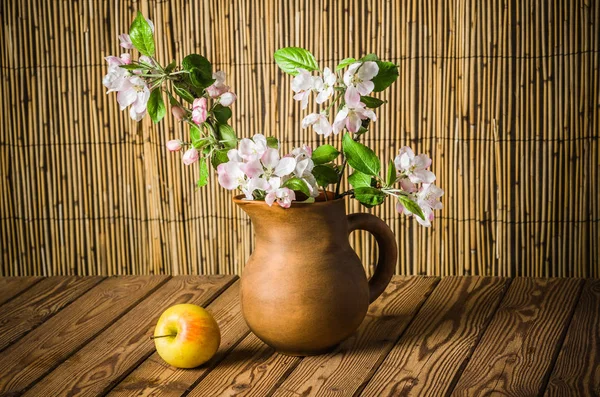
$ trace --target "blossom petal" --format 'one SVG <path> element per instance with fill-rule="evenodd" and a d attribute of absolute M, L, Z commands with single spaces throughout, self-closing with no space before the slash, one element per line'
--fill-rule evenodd
<path fill-rule="evenodd" d="M 274 174 L 281 177 L 291 174 L 294 170 L 296 166 L 296 162 L 295 158 L 291 157 L 283 157 L 279 162 L 276 167 L 274 171 Z"/>
<path fill-rule="evenodd" d="M 348 107 L 353 108 L 359 106 L 360 102 L 360 95 L 361 95 L 356 87 L 352 86 L 351 86 L 347 88 L 347 89 L 344 96 L 344 99 Z"/>
<path fill-rule="evenodd" d="M 366 61 L 360 68 L 357 73 L 358 76 L 360 80 L 365 81 L 370 80 L 378 74 L 379 70 L 379 68 L 376 62 L 370 61 Z"/>

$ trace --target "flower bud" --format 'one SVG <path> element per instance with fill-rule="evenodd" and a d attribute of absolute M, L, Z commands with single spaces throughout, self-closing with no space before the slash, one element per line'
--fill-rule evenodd
<path fill-rule="evenodd" d="M 194 148 L 189 148 L 184 154 L 182 160 L 185 165 L 190 165 L 198 161 L 199 157 L 199 152 Z"/>
<path fill-rule="evenodd" d="M 186 110 L 179 106 L 173 106 L 171 109 L 172 114 L 175 118 L 176 119 L 180 121 L 183 120 L 186 114 Z"/>
<path fill-rule="evenodd" d="M 220 96 L 220 104 L 223 106 L 228 107 L 235 102 L 236 98 L 235 94 L 231 92 L 226 92 Z"/>
<path fill-rule="evenodd" d="M 177 152 L 181 150 L 182 148 L 182 141 L 178 140 L 171 140 L 166 143 L 166 147 L 169 151 L 173 152 Z"/>

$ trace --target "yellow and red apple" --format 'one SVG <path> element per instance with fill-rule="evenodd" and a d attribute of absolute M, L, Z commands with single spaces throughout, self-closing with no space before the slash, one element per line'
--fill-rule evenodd
<path fill-rule="evenodd" d="M 194 368 L 208 361 L 216 352 L 220 344 L 221 337 L 219 327 L 211 314 L 200 306 L 189 304 L 178 304 L 167 309 L 160 317 L 156 326 L 153 339 L 158 353 L 168 364 L 180 368 Z"/>

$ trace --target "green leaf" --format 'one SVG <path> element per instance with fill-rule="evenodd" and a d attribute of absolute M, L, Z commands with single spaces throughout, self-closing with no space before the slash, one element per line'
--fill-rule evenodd
<path fill-rule="evenodd" d="M 155 51 L 155 47 L 152 29 L 140 11 L 138 11 L 137 15 L 130 27 L 129 34 L 133 46 L 142 54 L 150 57 L 154 56 Z"/>
<path fill-rule="evenodd" d="M 218 139 L 223 145 L 227 149 L 231 149 L 236 147 L 238 142 L 237 136 L 233 128 L 226 124 L 217 124 Z"/>
<path fill-rule="evenodd" d="M 324 164 L 332 161 L 338 157 L 340 153 L 336 148 L 331 145 L 326 144 L 318 147 L 313 151 L 311 158 L 315 164 Z"/>
<path fill-rule="evenodd" d="M 145 67 L 140 65 L 141 64 L 123 64 L 125 65 L 120 65 L 118 66 L 129 71 L 132 71 L 146 69 Z"/>
<path fill-rule="evenodd" d="M 189 130 L 191 141 L 193 146 L 198 149 L 199 148 L 203 145 L 203 138 L 201 137 L 201 133 L 200 129 L 196 126 L 192 125 Z"/>
<path fill-rule="evenodd" d="M 298 68 L 302 68 L 308 71 L 313 71 L 318 70 L 318 65 L 313 55 L 308 51 L 302 48 L 296 47 L 286 47 L 278 50 L 274 53 L 274 59 L 277 64 L 284 72 L 294 76 L 298 74 Z"/>
<path fill-rule="evenodd" d="M 370 187 L 360 187 L 354 189 L 354 197 L 362 204 L 369 208 L 382 204 L 386 197 L 385 193 L 378 189 Z"/>
<path fill-rule="evenodd" d="M 189 78 L 191 83 L 198 88 L 204 88 L 210 86 L 215 81 L 212 77 L 212 64 L 203 56 L 196 54 L 190 54 L 183 59 L 182 64 L 183 69 L 189 72 Z"/>
<path fill-rule="evenodd" d="M 366 146 L 353 140 L 350 134 L 346 133 L 343 138 L 343 151 L 346 157 L 347 161 L 354 169 L 366 174 L 374 176 L 378 175 L 381 167 L 380 160 L 372 150 Z"/>
<path fill-rule="evenodd" d="M 348 178 L 349 183 L 351 184 L 353 188 L 366 187 L 370 187 L 371 183 L 372 177 L 363 173 L 359 171 L 354 171 Z"/>
<path fill-rule="evenodd" d="M 168 74 L 172 72 L 175 69 L 176 65 L 177 65 L 175 60 L 174 60 L 165 68 L 165 72 Z"/>
<path fill-rule="evenodd" d="M 201 158 L 199 164 L 200 169 L 199 172 L 199 178 L 197 182 L 197 186 L 200 188 L 204 186 L 208 183 L 209 172 L 208 171 L 207 161 L 203 158 Z"/>
<path fill-rule="evenodd" d="M 392 161 L 391 159 L 388 165 L 388 166 L 386 182 L 388 186 L 393 186 L 396 181 L 397 177 L 397 173 L 393 159 Z"/>
<path fill-rule="evenodd" d="M 166 91 L 166 92 L 168 96 L 170 105 L 173 106 L 178 106 L 180 105 L 179 101 L 176 100 L 173 96 L 170 91 Z"/>
<path fill-rule="evenodd" d="M 349 57 L 351 58 L 346 58 L 341 61 L 336 67 L 336 71 L 338 71 L 352 64 L 357 62 L 358 61 L 354 58 Z"/>
<path fill-rule="evenodd" d="M 371 108 L 373 109 L 377 108 L 386 103 L 386 101 L 384 101 L 378 98 L 366 96 L 361 96 L 361 102 L 365 104 L 367 108 Z"/>
<path fill-rule="evenodd" d="M 217 104 L 213 109 L 213 113 L 217 121 L 222 124 L 226 124 L 228 120 L 232 117 L 232 112 L 230 108 Z"/>
<path fill-rule="evenodd" d="M 387 88 L 393 83 L 395 82 L 398 77 L 398 69 L 397 65 L 391 62 L 377 61 L 379 68 L 379 72 L 372 80 L 374 84 L 374 92 L 378 92 L 382 91 Z"/>
<path fill-rule="evenodd" d="M 228 153 L 228 149 L 223 149 L 221 150 L 214 150 L 211 157 L 211 165 L 216 169 L 220 164 L 225 163 L 229 161 L 227 154 Z"/>
<path fill-rule="evenodd" d="M 316 180 L 319 186 L 328 186 L 326 185 L 337 183 L 339 179 L 339 176 L 335 169 L 328 165 L 317 165 L 313 168 L 312 173 Z"/>
<path fill-rule="evenodd" d="M 277 139 L 277 138 L 270 136 L 266 138 L 267 144 L 268 147 L 270 148 L 279 149 L 279 143 Z"/>
<path fill-rule="evenodd" d="M 295 177 L 292 178 L 287 180 L 282 186 L 282 187 L 286 187 L 292 190 L 301 192 L 305 194 L 306 196 L 310 196 L 310 191 L 308 186 L 305 181 L 299 178 Z"/>
<path fill-rule="evenodd" d="M 162 95 L 162 90 L 159 88 L 155 88 L 151 93 L 147 105 L 147 109 L 150 116 L 154 123 L 157 123 L 162 120 L 166 113 L 166 109 Z"/>
<path fill-rule="evenodd" d="M 376 54 L 372 53 L 367 55 L 366 55 L 362 57 L 359 61 L 363 62 L 374 61 L 378 61 L 379 59 Z"/>
<path fill-rule="evenodd" d="M 173 85 L 174 91 L 184 100 L 192 104 L 195 98 L 194 97 L 189 91 L 182 87 L 178 87 L 177 85 Z"/>
<path fill-rule="evenodd" d="M 418 204 L 406 196 L 399 196 L 398 199 L 403 206 L 410 212 L 424 220 L 425 220 L 424 214 L 423 213 L 421 209 L 418 205 Z"/>

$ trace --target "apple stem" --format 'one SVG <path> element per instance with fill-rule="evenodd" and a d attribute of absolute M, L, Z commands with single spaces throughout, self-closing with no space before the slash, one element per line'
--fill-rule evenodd
<path fill-rule="evenodd" d="M 174 337 L 178 335 L 174 334 L 168 334 L 168 335 L 152 336 L 150 336 L 150 339 L 154 339 L 166 337 Z"/>

